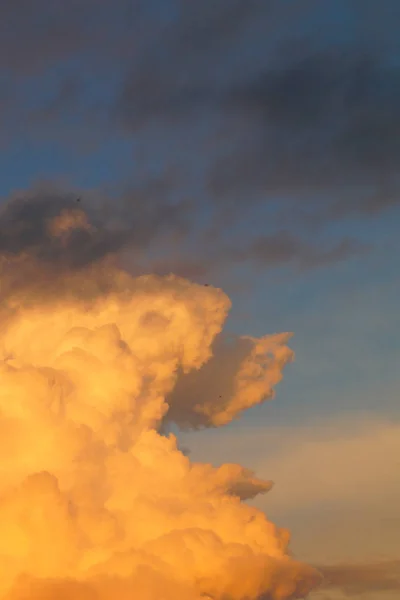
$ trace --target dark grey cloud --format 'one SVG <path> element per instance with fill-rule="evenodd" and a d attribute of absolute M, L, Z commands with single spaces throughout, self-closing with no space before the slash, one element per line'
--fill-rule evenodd
<path fill-rule="evenodd" d="M 78 192 L 70 193 L 51 185 L 39 185 L 4 201 L 0 215 L 0 254 L 10 256 L 25 253 L 41 261 L 59 267 L 63 264 L 69 268 L 80 268 L 97 261 L 107 255 L 120 252 L 127 247 L 138 250 L 143 250 L 159 235 L 169 232 L 178 232 L 184 229 L 183 207 L 179 205 L 170 205 L 162 201 L 157 193 L 157 186 L 165 190 L 162 182 L 153 181 L 140 187 L 128 189 L 122 197 L 108 200 L 102 207 L 101 198 L 91 195 L 82 196 Z M 82 225 L 77 225 L 68 236 L 63 237 L 53 236 L 50 225 L 53 219 L 64 213 L 83 216 Z"/>
<path fill-rule="evenodd" d="M 5 206 L 0 215 L 0 255 L 11 257 L 26 253 L 39 260 L 58 268 L 64 265 L 67 268 L 78 268 L 83 267 L 102 258 L 106 255 L 120 250 L 127 241 L 127 232 L 121 231 L 114 232 L 101 229 L 88 230 L 83 226 L 79 226 L 69 235 L 65 237 L 58 237 L 51 234 L 50 224 L 51 220 L 59 216 L 65 211 L 77 211 L 80 207 L 76 197 L 42 193 L 38 195 L 16 198 Z"/>
<path fill-rule="evenodd" d="M 399 49 L 398 37 L 390 16 L 399 13 L 395 1 L 326 0 L 284 4 L 279 0 L 205 0 L 193 3 L 182 0 L 86 0 L 67 3 L 47 0 L 12 2 L 7 0 L 0 5 L 0 90 L 4 90 L 3 136 L 18 133 L 27 139 L 32 127 L 38 140 L 49 136 L 63 145 L 69 135 L 83 149 L 88 138 L 106 144 L 112 136 L 132 141 L 132 169 L 126 177 L 139 179 L 117 204 L 121 229 L 112 245 L 122 241 L 126 228 L 139 249 L 168 236 L 175 239 L 175 249 L 153 259 L 157 271 L 177 270 L 202 279 L 218 267 L 250 260 L 263 268 L 289 264 L 301 269 L 320 267 L 363 251 L 355 240 L 338 238 L 331 246 L 309 237 L 310 225 L 323 228 L 342 218 L 373 216 L 398 204 L 400 73 L 395 54 Z M 248 233 L 240 241 L 241 250 L 233 250 L 227 241 L 230 228 L 266 205 L 279 207 L 269 219 L 269 234 Z M 156 171 L 178 163 L 181 171 L 160 187 L 148 185 Z M 98 252 L 111 241 L 96 241 Z M 117 209 L 109 202 L 109 216 Z"/>
<path fill-rule="evenodd" d="M 299 60 L 295 58 L 261 74 L 254 80 L 228 94 L 227 105 L 248 121 L 245 143 L 234 148 L 213 166 L 210 179 L 211 188 L 219 195 L 229 196 L 255 189 L 264 194 L 297 195 L 304 198 L 304 193 L 336 192 L 335 210 L 345 212 L 345 206 L 340 196 L 347 186 L 352 186 L 353 203 L 347 202 L 349 209 L 369 212 L 372 206 L 384 208 L 399 198 L 397 173 L 400 157 L 399 113 L 400 99 L 400 68 L 386 64 L 384 58 L 378 58 L 350 48 L 346 50 L 309 54 Z M 384 193 L 378 201 L 379 192 L 386 191 L 385 187 L 392 191 L 389 202 Z M 371 186 L 369 193 L 365 194 L 366 186 Z M 376 196 L 371 190 L 376 189 Z"/>
<path fill-rule="evenodd" d="M 100 266 L 103 259 L 123 260 L 124 252 L 131 256 L 129 267 L 140 273 L 142 269 L 140 259 L 151 244 L 156 244 L 159 238 L 182 235 L 185 229 L 184 207 L 168 204 L 155 192 L 167 189 L 161 180 L 126 190 L 124 194 L 114 198 L 105 198 L 99 193 L 83 194 L 65 191 L 54 184 L 38 184 L 31 189 L 14 194 L 11 198 L 3 199 L 0 212 L 0 276 L 7 274 L 4 279 L 10 289 L 2 285 L 1 293 L 3 297 L 16 288 L 37 286 L 47 289 L 50 284 L 57 290 L 64 276 L 69 276 L 83 269 Z"/>
<path fill-rule="evenodd" d="M 183 126 L 174 133 L 183 137 L 192 136 L 193 122 L 203 119 L 205 129 L 211 113 L 229 132 L 228 141 L 214 153 L 198 159 L 208 161 L 210 190 L 219 197 L 244 199 L 254 194 L 266 199 L 272 195 L 319 193 L 335 188 L 337 195 L 344 186 L 360 187 L 388 185 L 393 191 L 390 201 L 375 202 L 383 208 L 396 202 L 399 132 L 400 73 L 393 56 L 397 49 L 390 16 L 399 14 L 394 0 L 385 0 L 379 4 L 355 0 L 318 3 L 312 0 L 283 6 L 278 0 L 205 0 L 200 3 L 188 3 L 181 0 L 152 0 L 149 4 L 136 0 L 86 0 L 69 2 L 42 0 L 36 2 L 4 0 L 0 9 L 0 66 L 7 75 L 36 74 L 47 69 L 67 70 L 55 93 L 33 112 L 31 121 L 60 119 L 73 110 L 83 122 L 97 109 L 86 97 L 85 111 L 78 101 L 99 78 L 108 78 L 113 92 L 98 102 L 102 109 L 116 97 L 112 115 L 126 132 L 136 132 L 154 124 Z M 373 194 L 355 189 L 354 208 L 368 212 Z M 327 24 L 320 16 L 331 10 L 337 17 L 336 22 Z M 353 33 L 343 40 L 344 27 Z M 305 24 L 314 22 L 316 27 L 311 31 Z M 180 145 L 181 141 L 176 137 L 170 144 Z M 216 135 L 211 124 L 210 138 Z"/>
<path fill-rule="evenodd" d="M 67 4 L 61 0 L 38 0 L 33 3 L 28 0 L 3 0 L 0 5 L 0 68 L 16 75 L 35 75 L 49 68 L 58 67 L 64 62 L 76 59 L 81 61 L 90 60 L 92 64 L 104 61 L 120 48 L 121 33 L 126 38 L 133 21 L 139 18 L 141 1 L 132 0 L 71 0 Z"/>
<path fill-rule="evenodd" d="M 167 259 L 158 259 L 152 262 L 151 267 L 152 272 L 162 275 L 167 275 L 173 273 L 179 276 L 199 281 L 206 280 L 214 270 L 221 266 L 222 259 L 221 258 L 213 260 L 206 256 L 195 256 L 186 258 L 182 258 L 178 256 L 172 256 Z"/>
<path fill-rule="evenodd" d="M 336 37 L 331 35 L 326 23 L 318 26 L 322 6 L 314 2 L 305 2 L 302 9 L 284 11 L 280 2 L 246 3 L 245 14 L 243 3 L 205 2 L 198 8 L 187 5 L 183 13 L 130 69 L 117 106 L 117 112 L 125 128 L 134 132 L 150 123 L 174 127 L 177 135 L 194 139 L 192 125 L 207 118 L 219 124 L 219 132 L 209 131 L 210 139 L 214 141 L 214 152 L 198 158 L 207 162 L 209 168 L 208 189 L 217 201 L 230 205 L 257 198 L 259 202 L 284 197 L 304 200 L 307 195 L 312 212 L 319 213 L 327 220 L 359 213 L 366 215 L 389 208 L 398 202 L 398 167 L 400 155 L 400 69 L 393 57 L 396 50 L 392 35 L 385 39 L 382 23 L 389 20 L 391 1 L 375 7 L 352 0 L 349 4 L 337 3 L 337 14 L 343 13 L 336 23 Z M 301 23 L 308 20 L 315 23 L 315 32 L 303 31 Z M 354 28 L 354 34 L 343 39 L 343 27 Z M 374 30 L 372 16 L 379 12 L 379 26 Z M 353 16 L 353 23 L 348 24 L 347 8 Z M 323 2 L 326 8 L 335 9 L 333 2 Z"/>
<path fill-rule="evenodd" d="M 232 48 L 257 15 L 268 14 L 269 1 L 251 0 L 244 2 L 240 0 L 206 0 L 200 3 L 177 2 L 175 19 L 159 32 L 150 32 L 151 42 L 142 48 L 142 54 L 128 72 L 117 106 L 117 113 L 124 126 L 134 130 L 155 119 L 164 122 L 175 123 L 183 118 L 205 110 L 212 110 L 218 102 L 221 94 L 221 61 Z"/>
<path fill-rule="evenodd" d="M 339 262 L 368 251 L 369 247 L 350 239 L 345 239 L 326 248 L 326 244 L 308 242 L 286 231 L 282 231 L 271 235 L 261 236 L 256 239 L 246 248 L 232 251 L 232 260 L 249 261 L 261 267 L 268 267 L 286 265 L 292 265 L 301 269 L 318 268 L 333 263 Z"/>
<path fill-rule="evenodd" d="M 79 10 L 78 3 L 73 1 L 63 17 L 61 2 L 57 1 L 40 0 L 34 3 L 24 0 L 17 2 L 6 0 L 0 6 L 0 37 L 1 67 L 11 72 L 26 74 L 31 74 L 41 69 L 55 64 L 59 61 L 79 53 L 87 43 L 89 28 L 83 26 L 83 22 L 79 22 L 79 15 L 86 15 L 88 25 L 91 21 L 87 12 L 94 8 L 94 3 L 90 0 L 83 1 Z"/>
<path fill-rule="evenodd" d="M 336 263 L 363 256 L 372 250 L 372 245 L 358 242 L 350 238 L 345 238 L 336 242 L 326 243 L 318 239 L 307 239 L 286 231 L 279 231 L 274 234 L 257 236 L 253 240 L 251 235 L 243 236 L 235 245 L 217 237 L 201 246 L 192 248 L 184 244 L 179 252 L 172 252 L 163 257 L 158 257 L 150 262 L 148 267 L 151 271 L 161 275 L 172 273 L 191 279 L 204 282 L 218 280 L 222 273 L 229 273 L 230 269 L 236 265 L 246 264 L 261 270 L 277 268 L 287 268 L 296 273 L 323 268 Z M 187 236 L 190 240 L 190 229 Z"/>
<path fill-rule="evenodd" d="M 66 191 L 60 186 L 50 183 L 39 183 L 31 189 L 14 194 L 11 198 L 3 199 L 0 210 L 0 311 L 12 310 L 14 295 L 18 295 L 20 302 L 28 304 L 39 296 L 44 302 L 55 297 L 74 297 L 89 303 L 100 294 L 112 288 L 115 283 L 110 276 L 109 265 L 117 263 L 136 276 L 148 271 L 142 259 L 154 245 L 162 255 L 171 240 L 183 235 L 186 226 L 184 207 L 167 203 L 156 194 L 166 189 L 168 184 L 161 179 L 130 188 L 117 197 L 106 197 L 99 192 L 83 193 Z"/>
<path fill-rule="evenodd" d="M 298 270 L 321 267 L 329 263 L 345 259 L 361 250 L 358 246 L 347 241 L 327 249 L 317 240 L 307 242 L 284 232 L 251 240 L 244 236 L 239 248 L 222 237 L 209 240 L 207 244 L 193 244 L 195 207 L 184 201 L 167 202 L 168 196 L 174 188 L 174 175 L 166 176 L 126 188 L 119 196 L 102 198 L 99 193 L 85 194 L 67 192 L 53 184 L 39 184 L 4 201 L 0 213 L 0 273 L 7 274 L 8 289 L 1 289 L 3 298 L 16 288 L 36 286 L 49 293 L 49 284 L 56 292 L 60 290 L 60 282 L 66 275 L 65 286 L 69 277 L 82 269 L 100 266 L 103 259 L 114 258 L 134 273 L 152 272 L 163 275 L 171 272 L 205 283 L 218 279 L 218 273 L 227 273 L 232 266 L 245 262 L 264 268 L 290 266 Z M 73 227 L 55 235 L 53 225 L 63 215 L 68 219 L 75 219 Z"/>

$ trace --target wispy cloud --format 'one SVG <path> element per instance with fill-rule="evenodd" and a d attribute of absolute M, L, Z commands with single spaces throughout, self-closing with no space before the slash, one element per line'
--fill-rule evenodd
<path fill-rule="evenodd" d="M 352 597 L 360 595 L 381 592 L 392 592 L 400 590 L 400 561 L 387 561 L 387 562 L 359 564 L 345 564 L 339 565 L 318 567 L 324 578 L 323 589 L 337 589 L 344 592 L 347 597 Z"/>

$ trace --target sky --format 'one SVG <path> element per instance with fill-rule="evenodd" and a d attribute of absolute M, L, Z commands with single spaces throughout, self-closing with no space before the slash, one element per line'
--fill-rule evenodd
<path fill-rule="evenodd" d="M 43 201 L 43 211 L 52 198 L 75 199 L 96 219 L 109 223 L 113 233 L 87 248 L 86 256 L 72 250 L 69 258 L 74 264 L 102 254 L 104 247 L 121 253 L 124 266 L 134 275 L 174 273 L 199 284 L 222 288 L 233 302 L 225 330 L 226 337 L 293 332 L 289 344 L 295 353 L 295 361 L 286 367 L 275 397 L 218 430 L 175 420 L 179 439 L 192 459 L 214 463 L 237 462 L 274 481 L 273 489 L 253 502 L 274 521 L 291 530 L 294 555 L 326 570 L 329 585 L 312 595 L 321 599 L 390 600 L 398 596 L 400 548 L 399 389 L 398 255 L 400 126 L 399 5 L 396 0 L 145 0 L 35 0 L 3 0 L 0 4 L 0 200 L 3 207 L 20 198 Z M 192 383 L 201 394 L 218 393 L 201 369 Z M 9 237 L 0 238 L 0 249 L 20 247 L 19 230 L 9 223 Z M 38 211 L 19 215 L 40 227 L 40 202 Z"/>

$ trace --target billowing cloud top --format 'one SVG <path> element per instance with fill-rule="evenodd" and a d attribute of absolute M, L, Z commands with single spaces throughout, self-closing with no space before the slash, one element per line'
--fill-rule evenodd
<path fill-rule="evenodd" d="M 196 285 L 173 275 L 163 278 L 151 275 L 134 278 L 117 266 L 103 243 L 109 234 L 91 225 L 86 214 L 74 205 L 39 204 L 40 219 L 23 219 L 25 214 L 39 214 L 34 202 L 17 209 L 8 206 L 0 222 L 1 274 L 2 291 L 0 356 L 0 598 L 7 600 L 57 598 L 91 600 L 136 599 L 289 599 L 303 597 L 320 578 L 314 570 L 292 559 L 287 552 L 289 534 L 270 523 L 262 512 L 241 502 L 269 489 L 271 484 L 257 479 L 252 472 L 237 465 L 213 466 L 193 463 L 179 450 L 175 436 L 159 433 L 169 410 L 175 422 L 194 425 L 220 425 L 228 422 L 245 409 L 272 396 L 272 390 L 292 353 L 286 346 L 287 334 L 245 341 L 232 376 L 226 364 L 221 369 L 224 398 L 200 397 L 197 389 L 173 392 L 179 374 L 199 370 L 211 358 L 214 339 L 220 333 L 231 302 L 220 289 Z M 216 387 L 220 372 L 216 364 L 211 369 Z"/>

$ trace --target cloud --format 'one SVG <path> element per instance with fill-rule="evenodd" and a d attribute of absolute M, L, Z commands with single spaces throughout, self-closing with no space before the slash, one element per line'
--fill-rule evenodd
<path fill-rule="evenodd" d="M 328 246 L 317 239 L 309 241 L 285 231 L 259 236 L 252 241 L 245 235 L 241 245 L 232 245 L 229 235 L 210 235 L 210 230 L 198 230 L 196 223 L 197 209 L 193 202 L 173 197 L 175 175 L 167 173 L 152 180 L 144 179 L 126 187 L 113 198 L 107 197 L 103 193 L 94 191 L 83 193 L 49 182 L 38 182 L 29 189 L 16 192 L 4 199 L 0 214 L 0 251 L 15 260 L 19 267 L 13 278 L 14 283 L 26 281 L 25 269 L 31 269 L 33 257 L 43 262 L 48 270 L 57 271 L 59 278 L 67 271 L 95 264 L 103 258 L 124 252 L 125 261 L 134 272 L 142 273 L 149 269 L 160 276 L 172 273 L 206 282 L 218 273 L 244 263 L 265 269 L 286 266 L 300 270 L 318 268 L 365 253 L 370 247 L 348 239 Z M 29 262 L 24 259 L 29 254 Z M 89 225 L 88 218 L 94 223 Z"/>
<path fill-rule="evenodd" d="M 47 192 L 39 191 L 16 198 L 4 206 L 0 218 L 0 254 L 7 256 L 16 256 L 25 254 L 58 267 L 64 262 L 67 267 L 75 268 L 89 264 L 101 258 L 110 253 L 120 250 L 126 243 L 126 234 L 119 230 L 114 234 L 110 231 L 99 230 L 89 225 L 85 212 L 80 208 L 79 197 L 53 192 Z"/>
<path fill-rule="evenodd" d="M 386 209 L 398 203 L 397 165 L 399 158 L 397 115 L 400 95 L 399 72 L 382 40 L 376 41 L 372 30 L 362 42 L 354 36 L 339 42 L 339 29 L 327 43 L 322 34 L 327 25 L 315 1 L 306 3 L 303 9 L 286 13 L 277 2 L 246 4 L 246 18 L 237 19 L 240 11 L 238 3 L 220 2 L 215 6 L 206 1 L 199 9 L 185 8 L 149 51 L 145 50 L 129 72 L 116 109 L 126 128 L 135 131 L 152 122 L 168 129 L 171 124 L 180 135 L 189 134 L 194 139 L 194 124 L 200 120 L 210 124 L 209 136 L 215 151 L 205 159 L 209 167 L 208 186 L 214 197 L 228 204 L 258 199 L 299 198 L 310 203 L 309 210 L 322 213 L 324 222 L 352 214 L 366 215 Z M 295 19 L 322 21 L 314 36 L 302 31 L 301 23 L 294 27 Z M 373 8 L 354 3 L 355 20 L 362 19 L 365 12 L 372 19 Z M 345 23 L 348 18 L 342 5 L 337 10 L 337 22 Z"/>
<path fill-rule="evenodd" d="M 61 0 L 39 0 L 33 6 L 28 0 L 23 0 L 17 5 L 10 0 L 5 0 L 1 5 L 0 12 L 1 66 L 16 75 L 36 75 L 56 65 L 84 55 L 90 59 L 94 48 L 98 52 L 97 59 L 103 59 L 111 49 L 105 50 L 104 43 L 111 38 L 115 40 L 126 24 L 121 17 L 134 17 L 138 3 L 134 0 L 120 0 L 115 4 L 107 0 L 86 0 L 80 1 L 72 0 L 66 8 Z"/>
<path fill-rule="evenodd" d="M 243 411 L 274 397 L 274 386 L 281 380 L 283 367 L 294 358 L 293 352 L 288 349 L 286 343 L 291 336 L 289 333 L 262 337 L 258 341 L 250 337 L 237 338 L 229 342 L 223 338 L 219 339 L 215 345 L 212 358 L 200 370 L 181 376 L 169 399 L 170 409 L 166 417 L 182 427 L 195 428 L 224 425 L 239 417 Z"/>
<path fill-rule="evenodd" d="M 388 58 L 374 55 L 371 50 L 349 46 L 338 50 L 322 50 L 307 48 L 294 48 L 293 53 L 256 76 L 254 82 L 250 81 L 228 94 L 227 103 L 247 125 L 243 145 L 235 148 L 214 166 L 210 184 L 217 193 L 230 195 L 236 191 L 250 190 L 253 186 L 266 193 L 283 195 L 309 192 L 313 194 L 331 190 L 338 191 L 345 186 L 351 186 L 354 200 L 335 198 L 331 218 L 336 210 L 367 212 L 384 208 L 397 200 L 396 166 L 399 159 L 397 120 L 397 108 L 400 95 L 400 76 L 396 66 L 390 66 Z M 370 186 L 382 192 L 381 198 L 370 192 L 366 196 L 364 202 L 360 202 L 360 193 L 365 196 L 365 186 Z"/>
<path fill-rule="evenodd" d="M 214 2 L 206 0 L 200 4 L 190 5 L 183 2 L 177 2 L 177 17 L 160 31 L 155 31 L 158 37 L 156 44 L 149 44 L 143 48 L 141 58 L 134 62 L 128 73 L 117 106 L 117 112 L 126 127 L 135 129 L 155 119 L 168 122 L 177 122 L 193 113 L 214 107 L 220 96 L 220 85 L 219 78 L 211 66 L 216 56 L 219 61 L 234 44 L 249 24 L 255 17 L 268 12 L 269 1 L 263 3 L 258 0 L 250 0 L 244 3 L 239 0 L 218 0 Z"/>
<path fill-rule="evenodd" d="M 200 119 L 215 150 L 207 156 L 199 145 L 191 150 L 208 163 L 208 186 L 219 199 L 262 197 L 335 193 L 326 217 L 383 210 L 397 203 L 397 192 L 399 71 L 391 59 L 396 39 L 389 26 L 397 4 L 391 0 L 375 5 L 351 0 L 352 17 L 344 4 L 326 1 L 323 6 L 311 0 L 290 9 L 279 2 L 206 0 L 200 5 L 154 0 L 148 11 L 141 2 L 94 0 L 68 4 L 40 0 L 34 7 L 25 1 L 22 9 L 9 1 L 1 4 L 0 25 L 3 65 L 11 76 L 5 79 L 6 89 L 15 86 L 15 75 L 40 75 L 57 65 L 59 89 L 52 98 L 46 91 L 36 108 L 19 105 L 19 111 L 28 110 L 31 122 L 43 124 L 51 116 L 53 133 L 73 107 L 76 115 L 80 97 L 80 122 L 90 121 L 97 111 L 100 121 L 94 119 L 91 126 L 109 131 L 113 127 L 105 115 L 113 104 L 111 122 L 115 118 L 127 133 L 149 127 L 154 133 L 154 123 L 163 126 L 174 123 L 174 131 L 161 127 L 170 140 L 167 148 L 178 147 L 177 136 L 195 138 L 194 132 Z M 107 94 L 99 84 L 99 77 L 110 80 Z M 335 25 L 324 16 L 335 9 Z M 310 21 L 317 23 L 311 35 L 306 26 Z M 354 35 L 343 35 L 344 23 L 348 28 Z M 355 35 L 362 21 L 363 36 Z M 169 159 L 159 144 L 164 161 Z M 25 96 L 18 87 L 17 99 Z"/>
<path fill-rule="evenodd" d="M 181 442 L 191 451 L 192 460 L 206 460 L 217 466 L 228 458 L 252 466 L 260 477 L 275 482 L 271 492 L 264 496 L 256 497 L 251 503 L 261 509 L 281 526 L 288 527 L 292 533 L 291 550 L 295 556 L 312 564 L 329 566 L 360 565 L 387 563 L 398 559 L 400 523 L 398 477 L 399 471 L 399 424 L 396 418 L 390 419 L 360 409 L 357 414 L 343 413 L 293 425 L 277 427 L 274 423 L 249 426 L 243 422 L 240 427 L 229 427 L 216 433 L 212 431 L 185 433 Z"/>
<path fill-rule="evenodd" d="M 84 210 L 68 207 L 63 200 L 15 204 L 6 214 L 15 239 L 3 235 L 0 258 L 2 288 L 0 358 L 0 597 L 5 600 L 33 600 L 37 598 L 80 598 L 90 600 L 137 597 L 144 600 L 181 597 L 190 600 L 208 598 L 293 600 L 306 594 L 321 580 L 318 571 L 292 558 L 287 551 L 289 532 L 270 523 L 261 511 L 242 502 L 270 489 L 271 483 L 255 476 L 252 470 L 231 463 L 215 468 L 209 464 L 192 462 L 179 449 L 176 436 L 161 433 L 179 373 L 197 371 L 212 358 L 214 341 L 221 332 L 231 304 L 222 290 L 198 285 L 177 276 L 159 277 L 155 275 L 132 276 L 104 253 L 88 252 L 88 260 L 78 265 L 68 258 L 100 235 Z M 257 339 L 247 337 L 247 347 L 235 376 L 234 396 L 215 407 L 209 397 L 200 398 L 192 412 L 206 417 L 207 425 L 222 425 L 271 394 L 293 352 L 286 346 L 287 334 Z M 12 285 L 14 261 L 22 256 L 32 267 L 23 286 Z M 71 243 L 68 237 L 76 230 L 84 232 Z M 174 404 L 174 418 L 184 407 Z"/>
<path fill-rule="evenodd" d="M 152 184 L 128 190 L 118 198 L 104 203 L 102 193 L 91 192 L 82 195 L 80 191 L 70 192 L 53 183 L 38 183 L 30 189 L 14 193 L 3 202 L 0 213 L 0 253 L 2 257 L 2 270 L 9 272 L 0 293 L 7 293 L 5 285 L 24 286 L 28 280 L 32 285 L 32 269 L 39 263 L 37 286 L 45 286 L 49 294 L 47 283 L 51 285 L 56 281 L 62 285 L 62 278 L 70 273 L 99 263 L 102 259 L 115 257 L 125 251 L 129 251 L 136 267 L 141 269 L 137 262 L 146 248 L 164 235 L 179 235 L 185 228 L 185 205 L 177 203 L 168 204 L 163 197 L 161 202 L 156 179 Z"/>
<path fill-rule="evenodd" d="M 150 3 L 102 0 L 68 4 L 40 0 L 33 10 L 27 3 L 25 12 L 6 1 L 1 9 L 0 29 L 5 75 L 2 82 L 5 97 L 3 143 L 14 143 L 17 131 L 36 148 L 45 140 L 64 149 L 71 144 L 81 153 L 112 152 L 119 180 L 135 181 L 136 188 L 127 193 L 125 218 L 132 219 L 127 204 L 132 203 L 139 225 L 135 227 L 135 238 L 153 239 L 151 229 L 171 230 L 185 242 L 163 250 L 153 263 L 160 274 L 172 270 L 204 278 L 237 262 L 252 261 L 264 268 L 289 265 L 302 269 L 325 266 L 363 252 L 360 241 L 336 233 L 330 246 L 311 239 L 313 228 L 323 233 L 340 219 L 374 217 L 398 205 L 398 133 L 399 77 L 397 65 L 390 59 L 398 41 L 393 32 L 383 35 L 393 1 L 379 5 L 351 1 L 352 17 L 346 3 L 326 0 L 324 6 L 312 0 L 288 7 L 277 1 L 204 0 L 201 4 L 155 0 Z M 147 183 L 175 166 L 179 166 L 155 201 Z M 244 233 L 240 253 L 232 251 L 226 239 L 239 225 Z M 363 22 L 363 36 L 353 33 Z M 316 23 L 310 34 L 307 22 Z M 325 19 L 333 11 L 336 19 Z M 249 224 L 257 221 L 257 231 Z M 121 165 L 115 157 L 121 152 Z"/>
<path fill-rule="evenodd" d="M 293 264 L 304 269 L 308 269 L 317 268 L 329 264 L 339 262 L 355 255 L 364 253 L 369 247 L 350 239 L 345 239 L 331 248 L 327 249 L 317 244 L 313 245 L 287 232 L 279 232 L 268 236 L 261 236 L 252 243 L 248 248 L 242 249 L 238 249 L 232 252 L 233 260 L 244 261 L 250 261 L 261 267 L 274 266 Z"/>
<path fill-rule="evenodd" d="M 324 577 L 324 582 L 322 587 L 328 589 L 338 589 L 342 591 L 349 597 L 356 595 L 377 592 L 400 591 L 400 561 L 388 561 L 374 564 L 365 564 L 339 565 L 320 567 L 320 571 Z"/>

